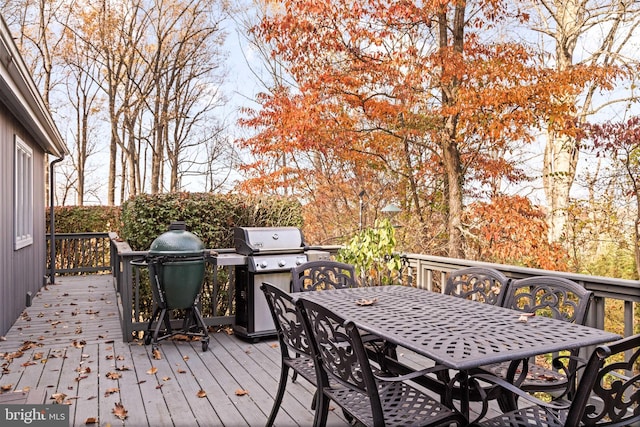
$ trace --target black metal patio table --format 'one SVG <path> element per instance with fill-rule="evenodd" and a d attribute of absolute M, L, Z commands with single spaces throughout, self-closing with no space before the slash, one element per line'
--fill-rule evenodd
<path fill-rule="evenodd" d="M 353 321 L 361 329 L 379 336 L 390 342 L 413 351 L 449 368 L 463 372 L 488 364 L 528 358 L 540 354 L 594 345 L 617 340 L 621 336 L 598 329 L 540 316 L 528 317 L 525 322 L 521 317 L 522 312 L 406 286 L 381 286 L 343 289 L 300 293 L 297 297 L 312 300 Z M 461 399 L 461 411 L 468 417 L 468 394 L 466 399 Z M 358 305 L 357 300 L 375 300 L 372 305 Z"/>

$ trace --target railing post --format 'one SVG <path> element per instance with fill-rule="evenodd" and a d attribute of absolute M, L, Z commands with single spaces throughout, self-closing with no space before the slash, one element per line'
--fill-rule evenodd
<path fill-rule="evenodd" d="M 120 275 L 121 281 L 119 288 L 120 297 L 122 305 L 122 329 L 124 341 L 129 342 L 132 340 L 133 330 L 131 306 L 132 308 L 132 271 L 131 258 L 126 256 L 121 256 L 122 264 L 122 270 Z"/>

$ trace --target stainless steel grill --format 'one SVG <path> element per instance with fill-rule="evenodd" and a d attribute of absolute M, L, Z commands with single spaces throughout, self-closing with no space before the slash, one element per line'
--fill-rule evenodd
<path fill-rule="evenodd" d="M 291 269 L 308 261 L 308 256 L 305 251 L 306 247 L 301 230 L 294 227 L 236 227 L 234 231 L 234 246 L 237 253 L 247 256 L 247 264 L 236 267 L 236 286 L 235 290 L 236 304 L 236 314 L 234 328 L 235 334 L 244 338 L 256 340 L 261 337 L 272 336 L 276 333 L 266 300 L 260 288 L 263 281 L 267 281 L 285 291 L 290 293 L 291 279 Z"/>

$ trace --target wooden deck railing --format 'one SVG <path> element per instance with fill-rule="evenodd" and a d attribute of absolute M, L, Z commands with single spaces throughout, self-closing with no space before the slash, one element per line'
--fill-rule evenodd
<path fill-rule="evenodd" d="M 632 335 L 638 329 L 634 319 L 634 305 L 640 301 L 640 281 L 635 281 L 519 267 L 515 266 L 416 254 L 402 254 L 404 268 L 402 274 L 403 283 L 440 293 L 448 272 L 470 266 L 492 267 L 515 279 L 539 275 L 547 275 L 564 277 L 580 283 L 586 288 L 594 292 L 595 298 L 590 308 L 587 324 L 596 328 L 605 329 L 605 311 L 610 301 L 617 300 L 622 302 L 623 310 L 624 336 Z M 150 293 L 142 269 L 131 262 L 147 255 L 144 251 L 132 251 L 126 242 L 119 241 L 116 235 L 111 234 L 111 263 L 114 280 L 121 298 L 123 310 L 123 336 L 131 337 L 146 327 L 146 313 L 150 310 L 149 303 Z M 206 323 L 210 325 L 226 325 L 233 324 L 235 319 L 234 294 L 234 267 L 238 262 L 238 257 L 225 261 L 225 257 L 220 257 L 218 263 L 208 265 L 201 305 Z M 219 253 L 234 252 L 230 249 L 217 249 Z M 327 247 L 326 250 L 335 253 L 335 247 Z"/>
<path fill-rule="evenodd" d="M 110 240 L 109 233 L 56 233 L 55 236 L 56 255 L 55 268 L 57 274 L 80 274 L 104 272 L 108 272 L 111 268 Z M 47 233 L 47 254 L 50 254 L 51 236 Z M 47 256 L 47 271 L 51 271 L 51 259 Z"/>
<path fill-rule="evenodd" d="M 406 254 L 409 267 L 406 273 L 411 276 L 411 281 L 419 287 L 433 291 L 442 291 L 442 285 L 446 279 L 446 273 L 465 267 L 478 266 L 495 268 L 509 277 L 516 279 L 540 275 L 546 275 L 566 278 L 581 284 L 587 289 L 593 291 L 595 297 L 590 307 L 587 325 L 601 329 L 605 329 L 605 311 L 608 301 L 619 300 L 623 303 L 624 336 L 628 336 L 633 334 L 637 326 L 634 322 L 634 303 L 640 302 L 640 281 L 627 280 L 555 271 L 528 268 L 508 265 L 432 256 L 413 254 Z"/>

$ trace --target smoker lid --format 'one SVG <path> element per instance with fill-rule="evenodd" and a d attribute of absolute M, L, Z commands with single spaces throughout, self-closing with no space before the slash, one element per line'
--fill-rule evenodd
<path fill-rule="evenodd" d="M 204 244 L 197 236 L 185 230 L 177 229 L 173 229 L 162 234 L 155 239 L 152 243 L 149 250 L 149 255 L 154 256 L 186 256 L 203 255 L 204 251 Z"/>
<path fill-rule="evenodd" d="M 234 230 L 234 246 L 237 253 L 245 255 L 255 254 L 261 252 L 280 252 L 282 253 L 287 252 L 292 253 L 304 251 L 304 241 L 302 233 L 300 229 L 295 227 L 236 227 Z"/>

